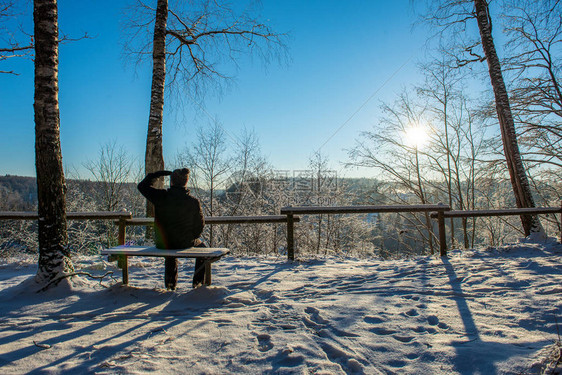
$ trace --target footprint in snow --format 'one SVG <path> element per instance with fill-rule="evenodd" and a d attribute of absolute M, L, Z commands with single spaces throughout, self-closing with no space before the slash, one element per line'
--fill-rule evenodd
<path fill-rule="evenodd" d="M 418 353 L 412 352 L 414 353 L 410 353 L 406 354 L 406 358 L 411 359 L 409 360 L 414 360 L 420 357 L 420 354 Z"/>
<path fill-rule="evenodd" d="M 305 310 L 306 313 L 309 314 L 311 320 L 316 323 L 319 324 L 327 324 L 330 322 L 329 321 L 320 316 L 320 312 L 317 308 L 311 307 L 307 307 Z"/>
<path fill-rule="evenodd" d="M 414 300 L 415 301 L 419 301 L 420 297 L 415 295 L 404 295 L 403 298 L 408 299 Z"/>
<path fill-rule="evenodd" d="M 395 359 L 387 362 L 387 363 L 390 367 L 397 368 L 402 368 L 406 366 L 407 364 L 407 362 L 402 360 Z"/>
<path fill-rule="evenodd" d="M 274 345 L 271 342 L 271 336 L 267 334 L 258 334 L 256 338 L 258 342 L 258 350 L 262 352 L 264 352 L 268 351 L 272 349 Z"/>
<path fill-rule="evenodd" d="M 439 319 L 438 317 L 434 315 L 431 315 L 427 317 L 427 320 L 430 325 L 434 326 L 439 324 Z"/>
<path fill-rule="evenodd" d="M 396 335 L 391 336 L 396 340 L 405 343 L 407 343 L 413 340 L 414 338 L 413 336 L 403 335 L 396 334 Z"/>
<path fill-rule="evenodd" d="M 394 334 L 398 331 L 382 327 L 374 327 L 376 328 L 372 328 L 371 331 L 372 332 L 378 335 L 389 335 Z"/>
<path fill-rule="evenodd" d="M 343 349 L 328 343 L 323 343 L 321 346 L 326 355 L 331 362 L 340 364 L 346 373 L 364 374 L 364 370 L 363 366 L 357 359 L 353 358 L 352 354 Z"/>
<path fill-rule="evenodd" d="M 436 326 L 441 329 L 448 329 L 449 327 L 449 325 L 443 322 L 440 322 L 439 318 L 438 317 L 434 315 L 431 315 L 427 317 L 428 324 L 432 326 Z"/>
<path fill-rule="evenodd" d="M 316 331 L 319 336 L 324 337 L 328 337 L 332 334 L 341 337 L 358 337 L 359 335 L 355 333 L 351 332 L 344 331 L 330 325 L 330 321 L 327 320 L 320 315 L 320 311 L 316 308 L 312 307 L 306 307 L 305 312 L 309 315 L 303 317 L 303 321 L 306 326 Z"/>
<path fill-rule="evenodd" d="M 416 309 L 411 309 L 407 311 L 406 310 L 405 314 L 410 317 L 416 316 L 420 315 L 419 314 Z"/>
<path fill-rule="evenodd" d="M 385 321 L 383 318 L 376 316 L 367 316 L 363 318 L 365 322 L 371 324 L 379 324 Z"/>

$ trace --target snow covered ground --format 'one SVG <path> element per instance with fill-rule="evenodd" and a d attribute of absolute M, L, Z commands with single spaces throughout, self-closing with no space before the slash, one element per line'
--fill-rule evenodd
<path fill-rule="evenodd" d="M 163 291 L 163 260 L 131 260 L 130 285 L 126 286 L 107 277 L 100 283 L 85 277 L 39 294 L 33 280 L 36 265 L 24 260 L 0 263 L 0 374 L 38 373 L 109 374 L 170 373 L 205 374 L 504 374 L 537 373 L 556 346 L 558 321 L 562 327 L 562 245 L 515 244 L 497 249 L 451 253 L 449 258 L 423 257 L 407 260 L 321 259 L 290 263 L 281 258 L 225 258 L 214 265 L 213 286 L 191 290 L 192 261 L 183 260 L 179 288 L 174 292 Z M 99 275 L 113 269 L 120 279 L 120 271 L 100 257 L 74 259 L 76 269 Z"/>

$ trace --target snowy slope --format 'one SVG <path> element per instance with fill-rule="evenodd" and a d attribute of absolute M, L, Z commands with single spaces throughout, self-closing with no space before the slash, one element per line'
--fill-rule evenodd
<path fill-rule="evenodd" d="M 265 258 L 226 258 L 214 265 L 213 286 L 193 290 L 189 287 L 193 263 L 183 260 L 178 291 L 169 293 L 162 289 L 163 262 L 159 260 L 132 260 L 130 268 L 130 287 L 106 277 L 101 283 L 84 277 L 38 295 L 32 277 L 36 266 L 24 260 L 6 262 L 0 265 L 0 374 L 59 373 L 138 374 L 148 372 L 202 374 L 363 374 L 504 374 L 537 373 L 558 338 L 556 319 L 562 324 L 562 245 L 516 244 L 499 249 L 454 252 L 446 259 L 423 257 L 407 260 L 325 259 L 288 263 L 283 259 Z M 99 257 L 75 259 L 77 269 L 100 275 L 112 268 L 119 277 L 119 271 Z"/>

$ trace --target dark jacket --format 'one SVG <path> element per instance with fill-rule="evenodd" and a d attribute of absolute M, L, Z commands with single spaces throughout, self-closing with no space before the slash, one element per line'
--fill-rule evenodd
<path fill-rule="evenodd" d="M 191 247 L 194 245 L 194 240 L 200 236 L 203 230 L 204 222 L 204 218 L 199 201 L 195 198 L 191 196 L 189 190 L 183 187 L 172 186 L 168 190 L 151 187 L 157 178 L 172 174 L 166 170 L 153 173 L 149 173 L 138 185 L 138 190 L 155 206 L 155 241 L 156 247 L 164 249 L 175 249 Z"/>

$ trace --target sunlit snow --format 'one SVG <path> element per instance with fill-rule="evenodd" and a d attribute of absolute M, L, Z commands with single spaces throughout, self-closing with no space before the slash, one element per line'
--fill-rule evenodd
<path fill-rule="evenodd" d="M 162 289 L 163 262 L 159 260 L 133 260 L 130 265 L 130 286 L 106 277 L 101 283 L 84 277 L 41 294 L 34 293 L 35 264 L 24 259 L 5 261 L 0 267 L 1 288 L 0 293 L 0 368 L 2 374 L 23 373 L 127 373 L 250 374 L 269 373 L 292 374 L 505 374 L 538 373 L 545 364 L 557 338 L 557 320 L 562 323 L 562 245 L 518 244 L 497 249 L 456 251 L 444 259 L 429 256 L 403 260 L 352 259 L 326 258 L 289 263 L 283 258 L 228 257 L 214 264 L 213 286 L 193 290 L 190 286 L 192 263 L 183 260 L 178 291 L 168 292 Z M 99 257 L 75 258 L 76 268 L 99 276 L 112 269 L 118 279 L 120 271 Z"/>

